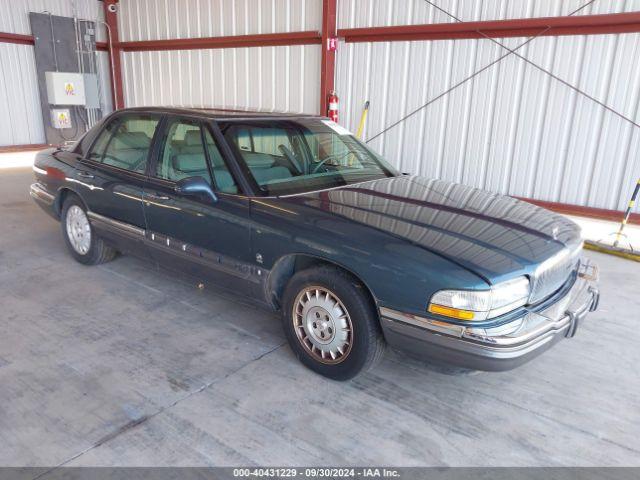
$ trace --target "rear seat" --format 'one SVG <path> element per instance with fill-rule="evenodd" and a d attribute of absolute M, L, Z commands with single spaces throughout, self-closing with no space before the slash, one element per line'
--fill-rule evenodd
<path fill-rule="evenodd" d="M 179 149 L 180 153 L 202 153 L 202 144 L 200 132 L 199 130 L 190 130 L 185 133 L 184 140 L 180 146 L 176 145 L 177 149 Z"/>
<path fill-rule="evenodd" d="M 144 132 L 123 132 L 116 135 L 113 140 L 113 155 L 117 158 L 119 163 L 108 157 L 104 158 L 104 163 L 133 170 L 139 172 L 144 171 L 146 164 L 145 160 L 151 145 L 151 138 L 147 136 Z"/>

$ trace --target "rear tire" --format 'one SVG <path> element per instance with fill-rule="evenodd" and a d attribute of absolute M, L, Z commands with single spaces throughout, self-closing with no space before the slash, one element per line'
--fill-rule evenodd
<path fill-rule="evenodd" d="M 64 202 L 61 214 L 61 224 L 63 236 L 68 249 L 73 257 L 79 262 L 86 265 L 95 265 L 111 261 L 117 254 L 116 250 L 106 244 L 96 233 L 88 219 L 86 208 L 78 196 L 71 194 L 67 196 Z"/>
<path fill-rule="evenodd" d="M 283 298 L 282 320 L 285 334 L 292 349 L 300 361 L 311 370 L 334 380 L 344 381 L 370 369 L 382 358 L 385 348 L 385 344 L 379 324 L 377 310 L 365 287 L 355 278 L 341 269 L 330 266 L 320 266 L 298 272 L 290 280 L 285 290 Z"/>

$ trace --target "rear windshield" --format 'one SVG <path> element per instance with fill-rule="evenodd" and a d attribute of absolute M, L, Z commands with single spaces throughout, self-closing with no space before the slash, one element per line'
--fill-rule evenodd
<path fill-rule="evenodd" d="M 384 160 L 342 127 L 328 120 L 318 119 L 297 119 L 293 120 L 263 120 L 255 121 L 247 120 L 229 121 L 220 125 L 226 139 L 257 184 L 264 195 L 276 196 L 300 193 L 347 185 L 360 182 L 399 175 L 396 171 Z"/>

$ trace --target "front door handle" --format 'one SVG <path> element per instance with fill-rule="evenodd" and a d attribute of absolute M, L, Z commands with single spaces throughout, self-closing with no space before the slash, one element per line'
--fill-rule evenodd
<path fill-rule="evenodd" d="M 146 193 L 145 196 L 146 198 L 151 200 L 162 201 L 169 200 L 170 197 L 165 195 L 159 195 Z"/>
<path fill-rule="evenodd" d="M 96 177 L 92 174 L 88 172 L 84 171 L 81 171 L 77 173 L 77 176 L 83 178 L 92 179 Z"/>

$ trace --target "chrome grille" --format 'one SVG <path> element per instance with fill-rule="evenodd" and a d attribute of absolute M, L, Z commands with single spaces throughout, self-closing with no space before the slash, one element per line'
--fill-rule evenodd
<path fill-rule="evenodd" d="M 579 256 L 581 249 L 581 244 L 576 248 L 566 248 L 544 262 L 537 268 L 531 279 L 531 291 L 529 303 L 536 303 L 543 300 L 561 287 L 568 279 L 578 266 L 579 262 Z"/>

